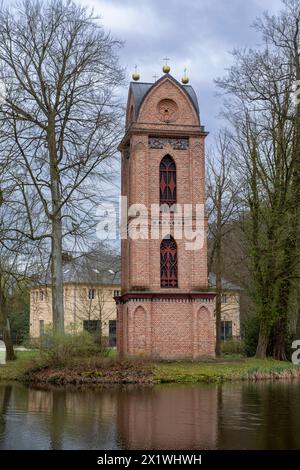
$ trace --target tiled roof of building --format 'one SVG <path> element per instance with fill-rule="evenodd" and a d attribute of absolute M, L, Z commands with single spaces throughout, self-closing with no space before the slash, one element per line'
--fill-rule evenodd
<path fill-rule="evenodd" d="M 63 269 L 63 275 L 64 283 L 94 284 L 105 285 L 120 285 L 121 281 L 120 276 L 120 256 L 111 254 L 112 253 L 102 251 L 100 252 L 94 252 L 82 255 L 75 258 L 69 262 L 64 264 Z M 39 276 L 37 280 L 33 285 L 39 285 L 50 284 L 50 272 L 48 269 L 47 272 Z"/>
<path fill-rule="evenodd" d="M 241 287 L 223 278 L 222 279 L 222 289 L 225 290 L 230 290 L 234 291 L 241 290 Z M 215 273 L 210 272 L 208 278 L 209 287 L 214 288 L 216 288 L 216 277 Z"/>
<path fill-rule="evenodd" d="M 119 254 L 113 254 L 108 251 L 99 251 L 81 255 L 63 265 L 63 275 L 65 283 L 70 283 L 102 285 L 114 285 L 119 286 L 121 283 L 121 262 Z M 242 289 L 235 284 L 223 278 L 222 279 L 222 288 L 225 290 L 237 291 Z M 39 276 L 39 279 L 32 285 L 39 285 L 50 284 L 50 274 L 48 270 L 46 274 Z M 215 274 L 211 272 L 208 279 L 209 285 L 213 290 L 216 286 L 216 278 Z"/>
<path fill-rule="evenodd" d="M 159 79 L 156 83 L 136 82 L 130 82 L 130 88 L 132 92 L 134 97 L 136 113 L 138 113 L 143 100 L 145 96 L 152 86 L 158 83 Z M 177 80 L 170 76 L 170 78 L 176 82 L 189 96 L 199 116 L 199 107 L 198 103 L 197 96 L 192 86 L 188 85 L 181 85 Z M 163 78 L 164 76 L 160 77 Z"/>

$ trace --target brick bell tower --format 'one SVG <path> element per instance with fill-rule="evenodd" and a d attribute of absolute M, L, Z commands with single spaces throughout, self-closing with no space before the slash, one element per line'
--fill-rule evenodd
<path fill-rule="evenodd" d="M 126 121 L 126 132 L 119 147 L 122 157 L 122 196 L 127 196 L 127 208 L 129 214 L 126 218 L 128 229 L 121 243 L 122 275 L 122 295 L 115 298 L 117 305 L 117 347 L 120 354 L 131 356 L 145 356 L 166 359 L 195 359 L 202 356 L 215 357 L 215 320 L 214 315 L 215 295 L 208 290 L 206 229 L 207 222 L 203 212 L 204 240 L 199 249 L 187 249 L 185 238 L 176 238 L 175 226 L 181 216 L 176 204 L 181 207 L 185 204 L 205 204 L 205 170 L 204 141 L 207 134 L 200 122 L 198 102 L 193 87 L 179 82 L 166 72 L 156 83 L 131 82 L 129 88 Z M 129 208 L 134 204 L 144 204 L 149 216 L 138 214 L 144 234 L 140 239 L 132 239 L 130 235 L 130 224 L 136 221 Z M 152 205 L 162 206 L 170 208 L 170 224 L 169 234 L 152 235 L 152 228 L 163 228 L 165 211 L 160 209 L 150 218 Z M 194 226 L 194 214 L 190 225 Z M 162 70 L 169 72 L 168 66 Z M 133 78 L 138 79 L 137 73 Z"/>

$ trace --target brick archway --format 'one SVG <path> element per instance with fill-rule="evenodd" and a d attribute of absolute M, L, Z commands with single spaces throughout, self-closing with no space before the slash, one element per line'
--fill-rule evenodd
<path fill-rule="evenodd" d="M 199 356 L 204 356 L 208 355 L 211 349 L 211 345 L 214 344 L 214 339 L 212 336 L 212 324 L 211 326 L 212 321 L 211 314 L 207 307 L 201 306 L 197 312 L 197 350 L 196 354 Z"/>
<path fill-rule="evenodd" d="M 146 349 L 147 343 L 147 333 L 146 324 L 147 316 L 146 312 L 144 308 L 139 306 L 133 311 L 133 318 L 134 340 L 134 354 L 144 353 Z"/>

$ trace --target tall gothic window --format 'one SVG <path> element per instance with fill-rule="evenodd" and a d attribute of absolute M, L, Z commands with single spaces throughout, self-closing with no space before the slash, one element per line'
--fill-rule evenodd
<path fill-rule="evenodd" d="M 176 165 L 173 159 L 169 154 L 163 157 L 160 163 L 160 205 L 165 204 L 171 206 L 176 203 Z"/>
<path fill-rule="evenodd" d="M 160 250 L 160 265 L 161 283 L 161 287 L 168 288 L 178 287 L 178 277 L 177 273 L 178 269 L 177 254 L 177 245 L 175 240 L 171 237 L 169 238 L 164 238 L 161 243 Z"/>

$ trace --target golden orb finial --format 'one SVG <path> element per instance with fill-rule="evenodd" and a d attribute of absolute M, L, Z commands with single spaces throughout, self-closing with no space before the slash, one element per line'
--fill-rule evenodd
<path fill-rule="evenodd" d="M 183 84 L 188 84 L 189 82 L 189 78 L 186 73 L 186 67 L 184 70 L 184 75 L 181 80 Z"/>
<path fill-rule="evenodd" d="M 133 74 L 132 73 L 132 78 L 134 81 L 138 81 L 140 79 L 140 75 L 137 71 L 137 65 L 135 65 L 135 70 Z"/>
<path fill-rule="evenodd" d="M 170 71 L 170 67 L 168 63 L 167 63 L 170 59 L 166 57 L 167 58 L 162 59 L 165 60 L 165 64 L 164 64 L 162 69 L 164 73 L 169 73 Z"/>

